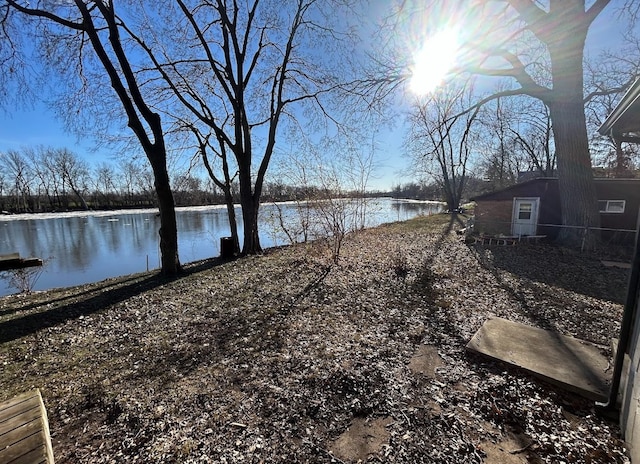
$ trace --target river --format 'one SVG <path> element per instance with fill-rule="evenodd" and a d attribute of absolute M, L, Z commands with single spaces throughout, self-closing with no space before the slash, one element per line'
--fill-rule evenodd
<path fill-rule="evenodd" d="M 158 235 L 159 221 L 156 209 L 138 210 L 104 211 L 0 216 L 0 255 L 18 252 L 23 257 L 37 257 L 45 260 L 45 264 L 33 277 L 33 290 L 72 286 L 159 268 L 160 264 Z M 229 235 L 228 220 L 224 206 L 206 206 L 202 207 L 177 208 L 177 217 L 180 261 L 184 263 L 219 256 L 219 238 Z M 384 223 L 407 220 L 416 216 L 432 214 L 441 210 L 441 203 L 375 198 L 366 201 L 366 226 L 371 227 Z M 288 243 L 276 219 L 280 211 L 286 220 L 295 220 L 296 204 L 281 203 L 277 207 L 272 204 L 261 205 L 260 237 L 263 248 Z M 9 283 L 10 272 L 0 272 L 0 296 L 15 293 L 19 290 Z"/>

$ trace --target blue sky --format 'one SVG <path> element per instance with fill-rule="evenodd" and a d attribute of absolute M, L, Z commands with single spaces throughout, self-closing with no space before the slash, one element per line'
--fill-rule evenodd
<path fill-rule="evenodd" d="M 40 145 L 58 148 L 65 147 L 84 157 L 93 165 L 114 157 L 115 153 L 102 149 L 97 152 L 93 152 L 94 142 L 90 137 L 79 140 L 75 135 L 65 132 L 62 122 L 44 103 L 36 103 L 34 107 L 21 109 L 7 108 L 0 115 L 0 151 Z M 410 168 L 408 159 L 402 154 L 402 145 L 405 129 L 402 124 L 395 124 L 394 127 L 380 127 L 377 142 L 377 169 L 370 183 L 370 189 L 390 190 L 394 185 L 412 180 L 409 174 Z M 612 18 L 613 10 L 609 6 L 609 13 L 598 18 L 590 31 L 587 44 L 588 53 L 594 53 L 601 47 L 612 47 L 621 40 L 619 24 Z M 412 97 L 407 95 L 400 100 L 407 101 Z"/>

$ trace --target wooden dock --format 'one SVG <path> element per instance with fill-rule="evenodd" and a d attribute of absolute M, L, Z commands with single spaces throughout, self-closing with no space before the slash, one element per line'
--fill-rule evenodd
<path fill-rule="evenodd" d="M 25 464 L 53 464 L 54 460 L 46 412 L 40 391 L 36 389 L 13 398 L 6 402 L 0 404 L 0 463 Z"/>
<path fill-rule="evenodd" d="M 12 254 L 0 255 L 0 271 L 4 271 L 17 269 L 21 269 L 29 267 L 35 267 L 43 265 L 43 260 L 38 258 L 21 258 L 19 253 L 10 253 Z"/>

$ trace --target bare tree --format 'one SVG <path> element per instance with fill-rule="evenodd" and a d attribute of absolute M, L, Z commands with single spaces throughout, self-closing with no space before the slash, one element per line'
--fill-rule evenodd
<path fill-rule="evenodd" d="M 613 51 L 604 51 L 595 58 L 590 57 L 585 60 L 585 83 L 586 87 L 585 106 L 588 127 L 593 135 L 590 139 L 592 158 L 596 166 L 604 169 L 604 175 L 610 175 L 614 177 L 629 177 L 640 159 L 638 146 L 615 138 L 610 135 L 600 136 L 597 130 L 611 113 L 622 96 L 640 74 L 640 38 L 627 33 L 625 37 L 625 42 L 623 46 Z"/>
<path fill-rule="evenodd" d="M 362 146 L 357 148 L 334 145 L 334 140 L 327 140 L 320 145 L 308 145 L 303 151 L 291 153 L 278 159 L 275 170 L 278 188 L 282 192 L 288 190 L 294 198 L 295 208 L 284 209 L 275 204 L 275 214 L 271 221 L 284 232 L 290 243 L 305 242 L 310 239 L 320 239 L 329 245 L 332 261 L 337 265 L 345 237 L 350 233 L 359 231 L 366 226 L 368 210 L 367 188 L 374 168 L 374 149 L 369 150 Z M 338 153 L 341 148 L 344 152 Z"/>
<path fill-rule="evenodd" d="M 78 199 L 83 209 L 88 210 L 88 206 L 84 197 L 88 191 L 89 175 L 89 169 L 87 163 L 76 155 L 67 149 L 63 148 L 54 151 L 53 156 L 53 162 L 59 173 L 59 176 L 62 180 L 63 189 L 68 186 Z"/>
<path fill-rule="evenodd" d="M 490 183 L 492 190 L 498 190 L 513 184 L 517 181 L 519 169 L 523 163 L 516 149 L 516 145 L 511 132 L 516 124 L 517 117 L 508 101 L 497 99 L 492 105 L 488 106 L 478 120 L 481 134 L 479 143 L 482 147 L 483 157 L 481 164 L 485 179 Z"/>
<path fill-rule="evenodd" d="M 15 210 L 23 212 L 31 211 L 30 203 L 33 177 L 33 173 L 27 159 L 18 150 L 9 150 L 4 153 L 0 153 L 0 158 L 1 168 L 9 183 L 9 194 L 13 196 L 15 202 L 12 206 Z"/>
<path fill-rule="evenodd" d="M 195 125 L 189 125 L 188 127 L 198 141 L 198 150 L 208 175 L 211 180 L 223 193 L 233 246 L 233 255 L 240 254 L 239 238 L 234 200 L 233 183 L 236 179 L 238 172 L 231 173 L 230 168 L 230 158 L 228 154 L 227 144 L 225 139 L 219 131 L 215 138 L 216 142 L 212 143 L 211 138 L 214 132 L 210 129 L 208 135 L 203 135 Z M 211 160 L 210 153 L 214 154 L 214 161 Z"/>
<path fill-rule="evenodd" d="M 53 176 L 53 172 L 48 169 L 46 161 L 49 149 L 40 145 L 39 147 L 27 147 L 22 150 L 29 161 L 31 168 L 35 178 L 34 181 L 37 196 L 39 202 L 41 196 L 44 195 L 49 208 L 51 209 L 55 206 L 54 190 L 55 180 Z"/>
<path fill-rule="evenodd" d="M 94 198 L 102 198 L 102 207 L 111 208 L 114 204 L 117 191 L 116 180 L 116 173 L 114 167 L 110 164 L 103 162 L 97 165 L 94 170 L 93 180 L 94 188 Z"/>
<path fill-rule="evenodd" d="M 176 0 L 176 8 L 162 4 L 155 14 L 172 21 L 179 17 L 184 27 L 156 29 L 150 20 L 142 30 L 126 29 L 129 36 L 145 50 L 153 65 L 149 75 L 159 72 L 163 82 L 158 87 L 159 93 L 175 102 L 173 113 L 192 121 L 200 127 L 199 134 L 213 133 L 213 141 L 208 146 L 221 160 L 223 173 L 215 176 L 217 185 L 228 195 L 228 181 L 238 175 L 244 235 L 242 253 L 249 254 L 261 251 L 258 229 L 258 213 L 266 174 L 275 149 L 277 138 L 287 120 L 303 117 L 301 104 L 328 117 L 326 96 L 340 88 L 340 81 L 336 76 L 343 73 L 348 62 L 337 56 L 340 49 L 332 45 L 348 35 L 337 28 L 345 21 L 334 21 L 343 2 L 327 0 L 297 0 L 285 3 L 273 0 L 254 0 L 246 2 Z M 322 54 L 329 46 L 340 66 Z M 143 16 L 148 9 L 148 4 L 140 2 L 138 11 Z M 199 145 L 204 148 L 202 136 Z"/>
<path fill-rule="evenodd" d="M 533 102 L 522 112 L 523 116 L 519 124 L 517 129 L 510 129 L 512 133 L 514 140 L 521 153 L 523 159 L 527 164 L 529 170 L 538 172 L 541 175 L 550 177 L 556 175 L 557 162 L 555 148 L 553 144 L 553 134 L 550 114 L 547 107 L 537 102 Z"/>
<path fill-rule="evenodd" d="M 449 210 L 453 211 L 459 207 L 466 183 L 472 151 L 474 133 L 472 128 L 479 112 L 479 107 L 472 113 L 460 113 L 468 104 L 469 93 L 464 89 L 431 95 L 426 101 L 417 102 L 410 116 L 410 130 L 406 144 L 416 170 L 435 181 L 443 191 Z"/>
<path fill-rule="evenodd" d="M 42 2 L 32 6 L 28 1 L 4 0 L 0 4 L 0 16 L 5 24 L 20 23 L 29 30 L 40 34 L 40 47 L 52 52 L 63 50 L 55 58 L 76 70 L 82 83 L 82 89 L 90 88 L 92 75 L 108 76 L 109 83 L 125 115 L 127 126 L 133 131 L 153 170 L 155 190 L 158 200 L 161 226 L 160 230 L 161 272 L 167 275 L 176 275 L 181 269 L 178 254 L 177 229 L 174 202 L 167 167 L 167 153 L 164 130 L 161 117 L 143 93 L 142 84 L 137 77 L 133 63 L 141 54 L 131 49 L 121 34 L 126 25 L 118 15 L 114 1 L 89 1 L 75 0 L 67 2 Z M 6 41 L 13 38 L 6 33 L 19 34 L 18 28 L 2 28 Z"/>

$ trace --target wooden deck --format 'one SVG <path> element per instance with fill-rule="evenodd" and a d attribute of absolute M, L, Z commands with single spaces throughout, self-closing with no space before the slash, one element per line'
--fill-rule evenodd
<path fill-rule="evenodd" d="M 17 396 L 6 402 L 0 404 L 0 463 L 21 464 L 53 464 L 54 462 L 47 417 L 40 391 L 36 389 L 27 393 Z"/>
<path fill-rule="evenodd" d="M 43 260 L 38 258 L 21 258 L 19 253 L 10 253 L 12 254 L 0 255 L 0 271 L 12 270 L 17 269 L 21 269 L 29 267 L 35 267 L 43 265 Z"/>

